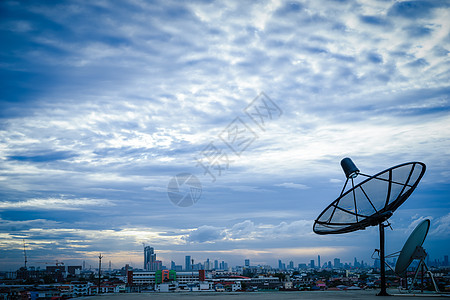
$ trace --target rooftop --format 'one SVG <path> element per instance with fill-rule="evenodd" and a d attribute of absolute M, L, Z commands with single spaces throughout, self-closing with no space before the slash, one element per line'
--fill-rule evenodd
<path fill-rule="evenodd" d="M 393 290 L 387 291 L 393 296 L 381 297 L 376 296 L 377 291 L 373 290 L 363 290 L 359 291 L 302 291 L 284 292 L 280 291 L 260 292 L 191 292 L 169 293 L 143 293 L 117 294 L 83 297 L 76 299 L 102 300 L 117 299 L 133 300 L 150 299 L 181 299 L 185 300 L 202 298 L 207 299 L 212 298 L 216 300 L 229 299 L 250 299 L 267 300 L 276 298 L 277 300 L 312 299 L 349 300 L 349 298 L 352 300 L 363 300 L 398 299 L 402 300 L 413 299 L 435 299 L 440 295 L 434 294 L 400 294 L 398 290 Z M 450 299 L 450 294 L 442 295 Z"/>

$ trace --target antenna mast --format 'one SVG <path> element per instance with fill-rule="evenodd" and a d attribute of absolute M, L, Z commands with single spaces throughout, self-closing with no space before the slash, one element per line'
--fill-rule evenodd
<path fill-rule="evenodd" d="M 103 257 L 101 254 L 101 252 L 99 256 L 98 255 L 99 261 L 99 269 L 98 274 L 99 272 L 98 285 L 98 294 L 100 294 L 101 278 L 101 260 Z"/>
<path fill-rule="evenodd" d="M 25 241 L 23 238 L 23 243 L 24 259 L 24 266 L 26 270 L 27 268 L 27 262 L 26 247 Z"/>

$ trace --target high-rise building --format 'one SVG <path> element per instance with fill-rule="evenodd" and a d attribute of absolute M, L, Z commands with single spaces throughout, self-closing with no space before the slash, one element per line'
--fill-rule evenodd
<path fill-rule="evenodd" d="M 250 265 L 250 260 L 249 259 L 245 259 L 245 267 L 249 267 Z"/>
<path fill-rule="evenodd" d="M 283 265 L 281 260 L 278 260 L 278 269 L 282 270 L 283 269 Z"/>
<path fill-rule="evenodd" d="M 171 261 L 171 270 L 175 270 L 176 269 L 176 265 L 174 261 Z"/>
<path fill-rule="evenodd" d="M 144 269 L 150 271 L 155 271 L 156 269 L 155 267 L 156 255 L 154 251 L 154 248 L 149 246 L 145 246 L 147 247 L 144 247 Z"/>
<path fill-rule="evenodd" d="M 338 258 L 334 258 L 334 268 L 341 268 L 341 266 L 340 259 Z"/>
<path fill-rule="evenodd" d="M 191 256 L 185 256 L 185 269 L 186 271 L 190 271 L 192 269 L 191 264 Z"/>
<path fill-rule="evenodd" d="M 313 268 L 314 270 L 315 266 L 315 262 L 316 261 L 312 260 L 310 262 L 310 268 Z"/>
<path fill-rule="evenodd" d="M 444 255 L 444 266 L 449 266 L 449 262 L 448 255 Z"/>
<path fill-rule="evenodd" d="M 294 270 L 294 262 L 292 261 L 289 262 L 289 267 L 288 268 L 292 270 L 293 268 Z"/>
<path fill-rule="evenodd" d="M 318 266 L 316 267 L 321 268 L 320 255 L 318 255 Z"/>
<path fill-rule="evenodd" d="M 298 269 L 307 269 L 307 265 L 305 263 L 302 263 L 298 264 Z"/>
<path fill-rule="evenodd" d="M 380 268 L 380 261 L 377 257 L 374 262 L 374 267 L 376 268 Z"/>
<path fill-rule="evenodd" d="M 218 260 L 215 260 L 214 263 L 214 269 L 218 270 L 219 268 L 219 264 Z"/>
<path fill-rule="evenodd" d="M 354 259 L 354 266 L 355 268 L 359 267 L 359 264 L 356 257 Z"/>

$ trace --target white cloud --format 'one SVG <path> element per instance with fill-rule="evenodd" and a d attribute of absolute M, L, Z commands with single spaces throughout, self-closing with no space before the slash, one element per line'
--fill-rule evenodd
<path fill-rule="evenodd" d="M 432 235 L 437 239 L 448 239 L 450 235 L 450 213 L 447 214 L 435 220 L 430 226 L 432 227 L 431 230 Z"/>
<path fill-rule="evenodd" d="M 307 186 L 307 185 L 295 183 L 289 182 L 285 183 L 279 184 L 275 184 L 275 186 L 286 187 L 286 188 L 299 189 L 303 190 L 306 189 L 311 188 Z"/>
<path fill-rule="evenodd" d="M 95 199 L 83 198 L 75 199 L 53 198 L 38 198 L 34 199 L 30 199 L 23 201 L 14 202 L 8 201 L 4 201 L 0 202 L 0 209 L 38 210 L 81 210 L 86 209 L 90 207 L 102 207 L 115 206 L 114 202 L 104 199 Z"/>
<path fill-rule="evenodd" d="M 224 238 L 224 234 L 223 229 L 218 228 L 213 226 L 204 225 L 190 232 L 186 239 L 186 241 L 191 242 L 205 243 L 206 242 L 212 242 L 220 240 Z"/>

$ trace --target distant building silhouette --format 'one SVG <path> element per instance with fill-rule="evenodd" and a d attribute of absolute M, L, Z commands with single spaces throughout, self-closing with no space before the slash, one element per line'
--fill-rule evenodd
<path fill-rule="evenodd" d="M 190 271 L 192 269 L 191 262 L 191 256 L 185 256 L 185 269 L 186 271 Z"/>

